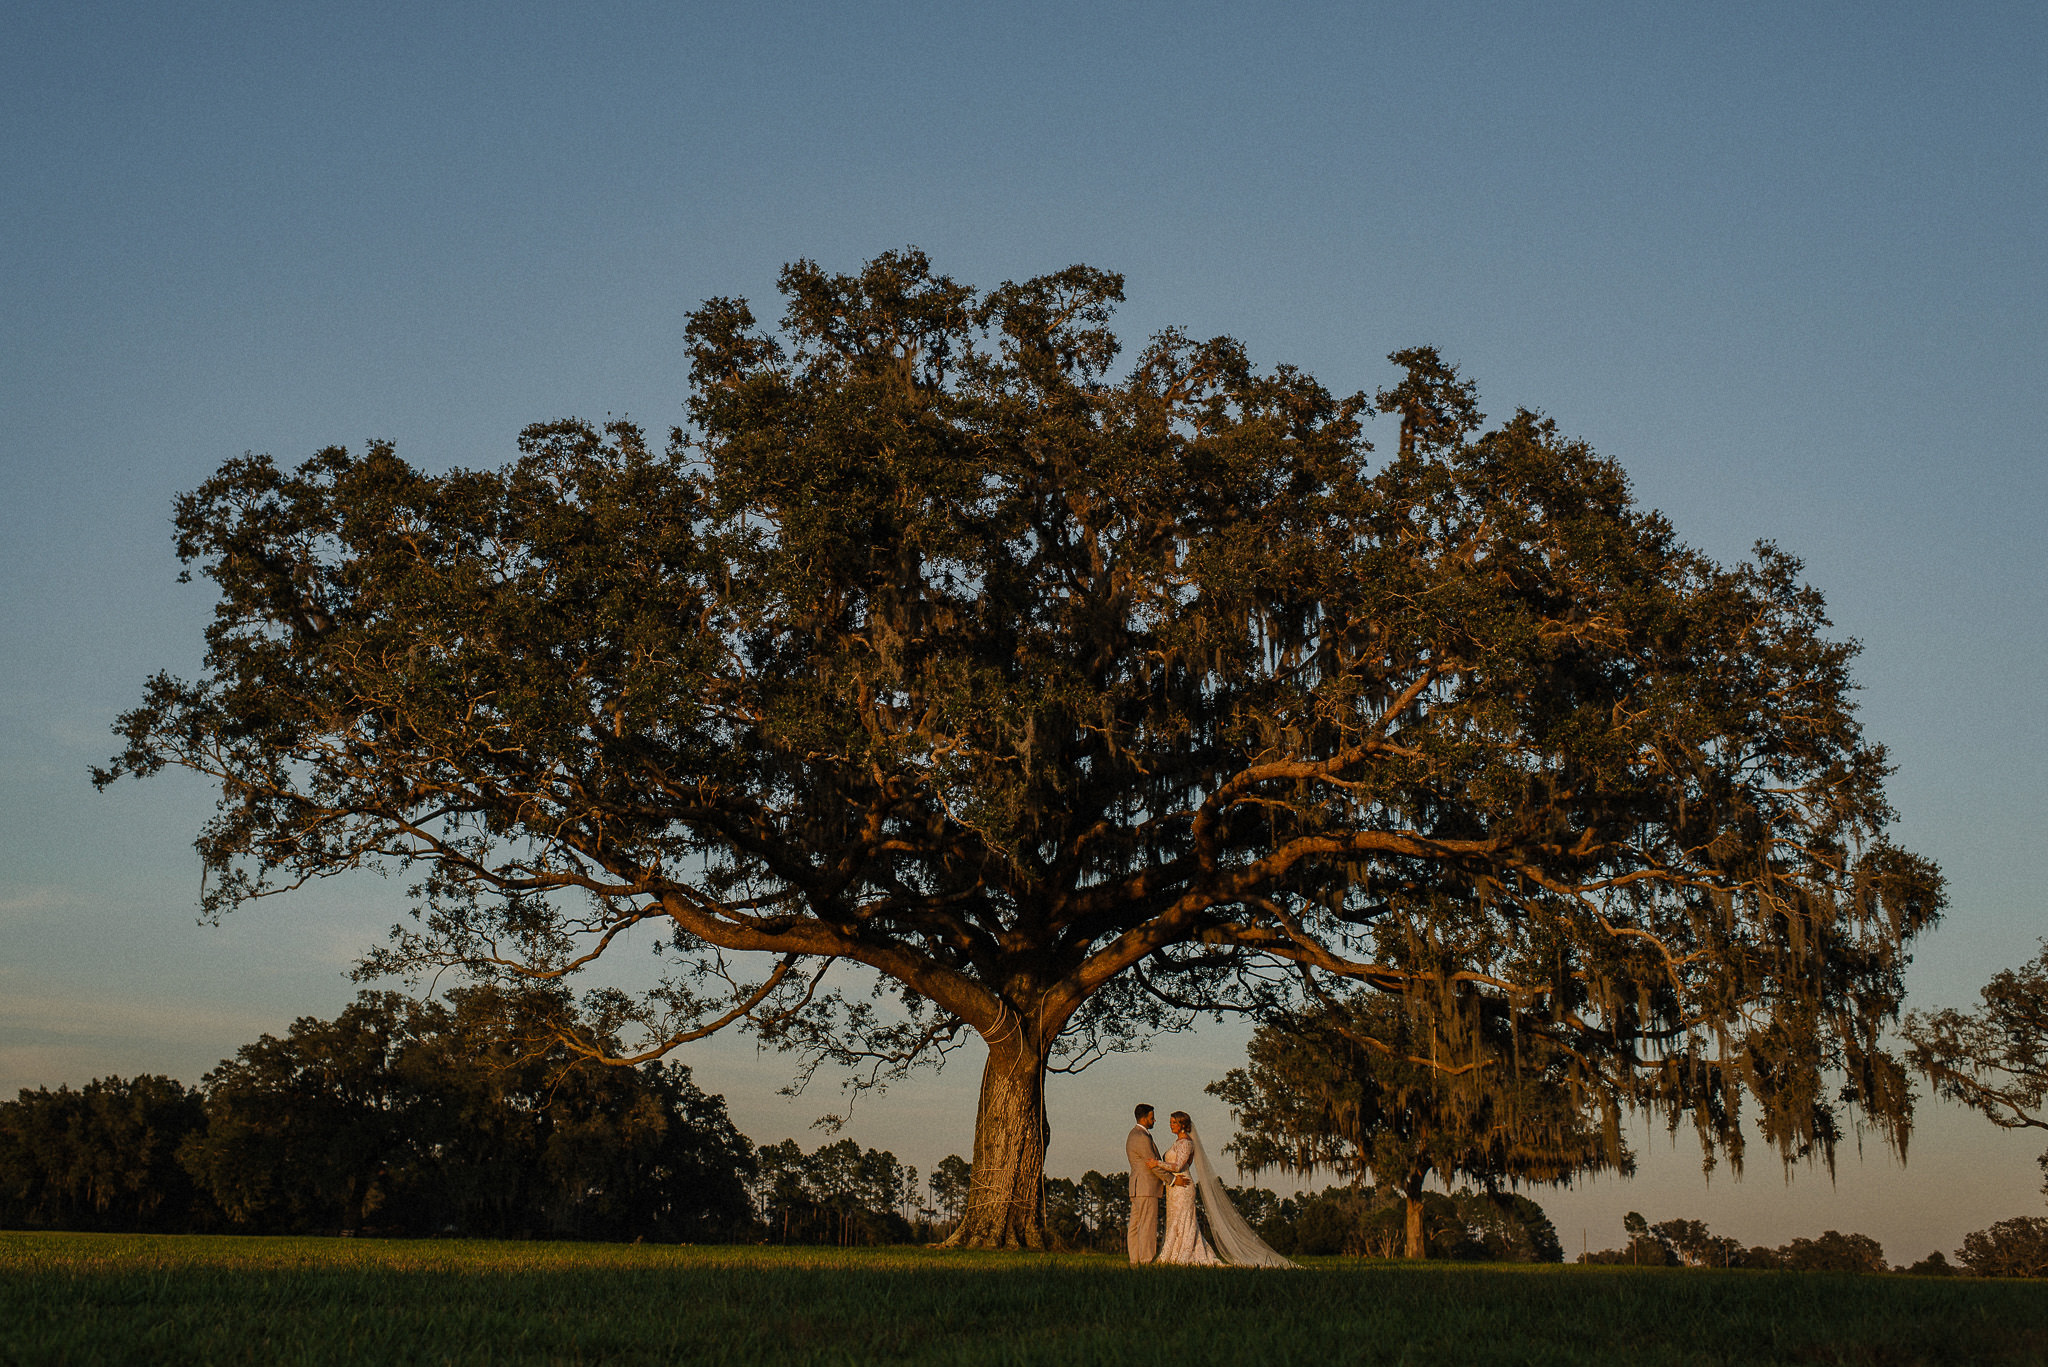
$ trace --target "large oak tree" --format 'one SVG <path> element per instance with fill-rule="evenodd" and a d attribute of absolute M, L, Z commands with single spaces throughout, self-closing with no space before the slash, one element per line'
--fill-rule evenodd
<path fill-rule="evenodd" d="M 1586 1086 L 1697 1124 L 1709 1144 L 1736 1146 L 1744 1091 L 1780 1147 L 1831 1146 L 1844 1099 L 1902 1138 L 1909 1093 L 1879 1034 L 1898 1009 L 1903 944 L 1939 912 L 1933 866 L 1885 842 L 1884 758 L 1853 717 L 1849 661 L 1792 558 L 1767 546 L 1730 568 L 1682 545 L 1662 516 L 1634 505 L 1621 470 L 1528 411 L 1482 433 L 1472 388 L 1426 348 L 1395 354 L 1406 375 L 1376 399 L 1336 395 L 1293 366 L 1259 371 L 1235 342 L 1159 335 L 1124 369 L 1108 323 L 1122 280 L 1084 266 L 981 293 L 934 273 L 916 251 L 883 255 L 852 277 L 789 266 L 781 329 L 762 330 L 743 301 L 713 299 L 690 317 L 690 420 L 660 452 L 630 423 L 536 425 L 505 468 L 427 473 L 385 446 L 324 450 L 296 469 L 240 458 L 177 504 L 178 550 L 221 594 L 200 679 L 153 678 L 102 781 L 180 764 L 216 781 L 221 805 L 199 839 L 213 912 L 341 870 L 392 862 L 422 869 L 420 916 L 368 965 L 566 978 L 648 927 L 683 965 L 660 992 L 609 1009 L 644 1023 L 653 1052 L 734 1021 L 817 1056 L 899 1067 L 976 1034 L 987 1046 L 962 1244 L 1042 1244 L 1043 1074 L 1215 1006 L 1257 1009 L 1333 976 L 1406 998 L 1425 1019 L 1443 1067 L 1511 1067 L 1471 1025 L 1479 1006 L 1560 1054 Z M 821 972 L 835 963 L 872 969 L 889 999 L 840 996 Z M 1399 418 L 1396 449 L 1375 457 L 1361 425 L 1376 410 Z"/>

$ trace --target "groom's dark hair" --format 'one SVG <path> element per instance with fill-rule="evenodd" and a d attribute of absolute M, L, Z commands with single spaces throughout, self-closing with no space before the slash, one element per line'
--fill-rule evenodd
<path fill-rule="evenodd" d="M 1134 1110 L 1134 1120 L 1142 1122 L 1146 1116 L 1154 1113 L 1154 1106 L 1144 1103 L 1138 1103 Z"/>

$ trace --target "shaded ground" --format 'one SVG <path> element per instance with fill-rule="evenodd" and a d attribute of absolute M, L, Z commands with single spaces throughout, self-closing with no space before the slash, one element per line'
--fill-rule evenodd
<path fill-rule="evenodd" d="M 2048 1362 L 2048 1283 L 1751 1272 L 1323 1262 L 1304 1272 L 1137 1268 L 1103 1255 L 1040 1256 L 857 1250 L 0 1233 L 0 1360 L 9 1363 L 464 1363 L 949 1364 L 1468 1364 L 1968 1364 Z"/>

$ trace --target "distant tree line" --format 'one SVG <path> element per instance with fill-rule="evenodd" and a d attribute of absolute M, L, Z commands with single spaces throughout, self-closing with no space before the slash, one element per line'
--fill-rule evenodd
<path fill-rule="evenodd" d="M 840 1140 L 806 1152 L 792 1139 L 758 1148 L 733 1126 L 722 1099 L 697 1088 L 687 1067 L 665 1062 L 615 1068 L 569 1052 L 560 1041 L 564 1023 L 603 1046 L 603 1029 L 561 995 L 471 988 L 428 1003 L 367 991 L 330 1021 L 308 1017 L 244 1046 L 192 1088 L 166 1076 L 101 1077 L 80 1088 L 26 1089 L 0 1107 L 0 1227 L 98 1231 L 300 1233 L 776 1242 L 851 1245 L 934 1241 L 955 1228 L 973 1185 L 970 1164 L 956 1155 L 939 1162 L 926 1183 L 891 1153 Z M 1048 1182 L 1068 1247 L 1121 1245 L 1128 1206 L 1125 1176 L 1091 1173 L 1081 1182 Z"/>
<path fill-rule="evenodd" d="M 1714 1234 L 1703 1221 L 1679 1218 L 1651 1224 L 1640 1213 L 1631 1211 L 1623 1219 L 1625 1242 L 1622 1247 L 1582 1253 L 1576 1261 L 1580 1264 L 1728 1268 L 1761 1268 L 1781 1270 L 1872 1273 L 1889 1271 L 1880 1242 L 1865 1235 L 1828 1230 L 1817 1239 L 1797 1238 L 1780 1247 L 1744 1246 L 1739 1240 Z"/>
<path fill-rule="evenodd" d="M 821 1146 L 807 1156 L 793 1139 L 757 1150 L 751 1184 L 761 1235 L 774 1242 L 830 1244 L 844 1246 L 926 1242 L 931 1238 L 933 1213 L 919 1186 L 917 1169 L 901 1164 L 889 1150 L 862 1149 L 851 1139 Z"/>
<path fill-rule="evenodd" d="M 1624 1216 L 1625 1243 L 1621 1247 L 1583 1253 L 1576 1260 L 1580 1264 L 1764 1269 L 1809 1272 L 1874 1273 L 1893 1271 L 1916 1275 L 1944 1276 L 1962 1273 L 1993 1277 L 2048 1277 L 2048 1220 L 2029 1218 L 2010 1219 L 1967 1235 L 1958 1254 L 1963 1266 L 1954 1265 L 1938 1250 L 1911 1264 L 1887 1265 L 1881 1243 L 1866 1235 L 1828 1230 L 1817 1238 L 1796 1238 L 1779 1247 L 1745 1246 L 1738 1240 L 1714 1234 L 1703 1221 L 1680 1218 L 1650 1224 L 1638 1211 Z"/>
<path fill-rule="evenodd" d="M 752 1146 L 730 1123 L 722 1099 L 699 1090 L 681 1064 L 606 1069 L 565 1055 L 542 1020 L 574 1009 L 558 997 L 475 988 L 423 1003 L 384 993 L 365 993 L 332 1020 L 300 1018 L 282 1038 L 269 1035 L 243 1047 L 191 1089 L 160 1076 L 97 1079 L 79 1091 L 36 1089 L 0 1106 L 0 1221 L 13 1227 L 173 1231 L 454 1233 L 498 1237 L 719 1239 L 752 1230 Z"/>

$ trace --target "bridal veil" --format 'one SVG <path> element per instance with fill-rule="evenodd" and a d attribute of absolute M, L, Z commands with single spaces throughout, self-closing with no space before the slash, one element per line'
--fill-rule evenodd
<path fill-rule="evenodd" d="M 1237 1266 L 1291 1268 L 1299 1266 L 1272 1249 L 1237 1211 L 1209 1160 L 1199 1135 L 1190 1123 L 1186 1132 L 1192 1141 L 1193 1171 L 1215 1249 L 1227 1263 Z"/>

